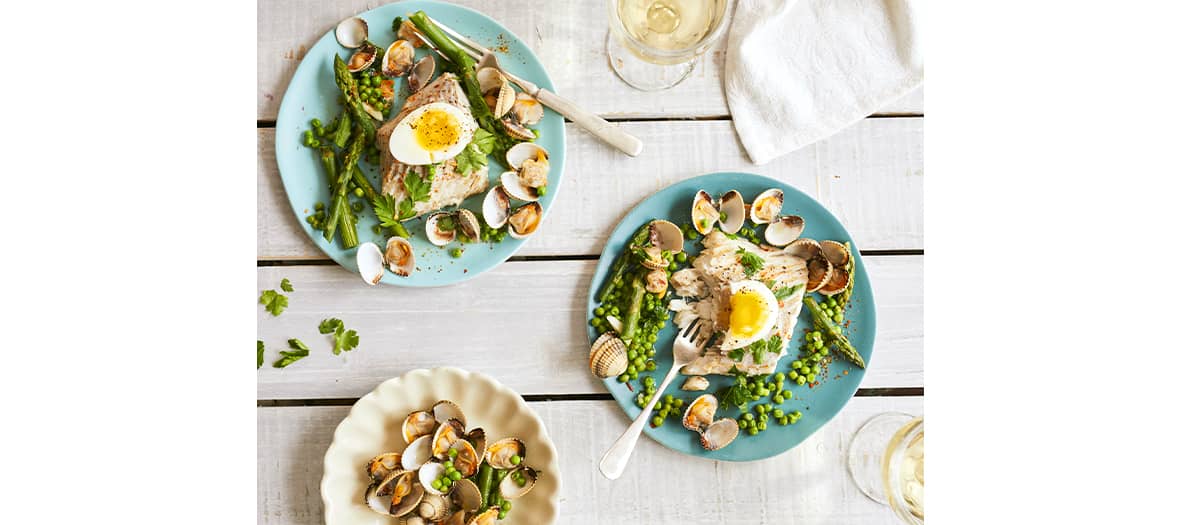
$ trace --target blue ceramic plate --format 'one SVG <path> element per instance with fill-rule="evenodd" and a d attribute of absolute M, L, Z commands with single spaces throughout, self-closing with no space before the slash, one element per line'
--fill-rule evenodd
<path fill-rule="evenodd" d="M 332 66 L 334 56 L 338 54 L 347 59 L 352 51 L 337 44 L 333 32 L 329 31 L 309 50 L 296 71 L 281 104 L 276 126 L 275 153 L 283 184 L 299 224 L 321 250 L 343 267 L 356 273 L 355 249 L 343 250 L 338 239 L 328 244 L 320 232 L 312 229 L 305 219 L 317 202 L 330 202 L 326 179 L 316 151 L 302 145 L 303 131 L 310 129 L 309 121 L 316 117 L 326 124 L 340 111 Z M 421 0 L 409 0 L 385 5 L 358 15 L 368 23 L 370 41 L 386 47 L 396 39 L 392 27 L 393 18 L 420 11 L 497 51 L 503 68 L 554 92 L 552 81 L 534 54 L 512 33 L 490 18 L 476 11 L 450 4 Z M 501 243 L 461 245 L 457 241 L 441 249 L 431 244 L 424 237 L 423 218 L 404 223 L 411 234 L 417 269 L 408 277 L 399 277 L 387 271 L 382 281 L 390 285 L 420 287 L 448 285 L 471 278 L 497 266 L 516 252 L 525 241 L 506 236 Z M 561 183 L 565 154 L 565 133 L 562 116 L 547 108 L 543 120 L 534 128 L 541 134 L 537 142 L 549 151 L 551 167 L 547 194 L 539 200 L 547 217 L 550 213 Z M 359 242 L 373 241 L 384 247 L 386 239 L 373 233 L 371 228 L 378 222 L 367 202 L 358 222 Z M 490 187 L 494 187 L 505 168 L 489 157 Z M 395 87 L 398 93 L 391 115 L 396 114 L 404 101 L 404 79 L 397 79 Z M 483 197 L 483 192 L 467 199 L 461 206 L 479 212 Z M 380 188 L 378 169 L 361 161 L 362 165 L 376 188 Z M 460 259 L 451 258 L 447 251 L 460 245 L 465 251 Z M 430 52 L 423 48 L 418 50 L 419 58 Z"/>
<path fill-rule="evenodd" d="M 849 234 L 831 213 L 807 195 L 777 180 L 747 173 L 723 172 L 696 177 L 666 188 L 646 199 L 625 216 L 607 241 L 591 284 L 586 320 L 593 318 L 594 297 L 606 278 L 611 264 L 637 229 L 652 219 L 665 219 L 677 224 L 688 224 L 692 200 L 697 191 L 703 189 L 716 196 L 730 190 L 739 190 L 747 203 L 764 190 L 774 187 L 784 191 L 783 215 L 800 215 L 807 221 L 803 236 L 819 240 L 851 241 Z M 654 440 L 676 451 L 705 458 L 730 461 L 752 461 L 776 456 L 796 446 L 834 417 L 855 393 L 865 371 L 838 358 L 829 365 L 827 374 L 817 387 L 799 386 L 788 380 L 786 384 L 794 397 L 779 406 L 787 412 L 799 410 L 804 416 L 794 425 L 779 426 L 772 418 L 766 430 L 752 437 L 743 430 L 733 444 L 716 451 L 708 451 L 701 447 L 697 433 L 685 429 L 676 418 L 657 428 L 646 425 L 644 432 Z M 856 266 L 853 297 L 845 315 L 848 326 L 845 333 L 867 363 L 871 363 L 875 331 L 875 306 L 871 286 L 858 251 L 853 243 Z M 656 355 L 657 371 L 640 374 L 653 376 L 657 385 L 672 364 L 672 342 L 676 334 L 676 326 L 670 320 L 659 336 Z M 634 419 L 642 409 L 635 404 L 636 394 L 643 386 L 638 380 L 629 381 L 635 391 L 611 377 L 603 382 L 629 417 Z M 803 329 L 812 325 L 810 313 L 804 308 L 785 355 L 778 361 L 778 371 L 787 372 L 791 361 L 798 355 Z M 689 402 L 702 392 L 680 391 L 684 375 L 671 382 L 666 392 Z M 708 394 L 733 383 L 729 376 L 711 375 Z M 690 256 L 699 253 L 700 243 L 686 239 L 685 250 Z M 718 409 L 717 418 L 739 416 L 738 408 Z M 592 340 L 596 330 L 588 328 Z"/>

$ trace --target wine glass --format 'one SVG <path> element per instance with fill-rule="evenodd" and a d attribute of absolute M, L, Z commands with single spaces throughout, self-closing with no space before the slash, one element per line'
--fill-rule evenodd
<path fill-rule="evenodd" d="M 669 88 L 678 84 L 693 70 L 701 55 L 718 39 L 728 17 L 728 0 L 606 0 L 610 27 L 607 39 L 607 54 L 611 67 L 624 82 L 642 91 L 655 91 Z"/>
<path fill-rule="evenodd" d="M 896 412 L 890 412 L 877 415 L 867 421 L 853 436 L 848 449 L 847 464 L 850 474 L 860 491 L 873 500 L 890 507 L 905 524 L 922 525 L 924 520 L 924 418 Z"/>

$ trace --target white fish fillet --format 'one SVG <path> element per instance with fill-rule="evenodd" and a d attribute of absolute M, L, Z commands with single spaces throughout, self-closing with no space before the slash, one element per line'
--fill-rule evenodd
<path fill-rule="evenodd" d="M 731 239 L 718 230 L 704 237 L 704 249 L 690 267 L 677 271 L 671 276 L 670 283 L 678 296 L 695 300 L 669 305 L 676 313 L 674 321 L 681 329 L 698 317 L 703 319 L 705 334 L 728 330 L 729 286 L 732 282 L 749 279 L 772 283 L 771 291 L 794 287 L 796 291 L 779 301 L 779 316 L 771 333 L 779 335 L 784 345 L 765 354 L 762 363 L 754 363 L 753 355 L 747 352 L 740 361 L 735 361 L 720 350 L 720 339 L 701 356 L 684 367 L 680 373 L 687 375 L 729 374 L 733 367 L 746 374 L 765 374 L 773 371 L 789 342 L 802 307 L 802 299 L 805 294 L 807 275 L 806 263 L 803 259 L 777 251 L 768 251 L 743 239 Z M 764 267 L 752 276 L 747 276 L 737 253 L 739 247 L 764 259 Z"/>
<path fill-rule="evenodd" d="M 389 140 L 394 128 L 407 115 L 415 109 L 427 103 L 445 102 L 469 111 L 469 103 L 454 73 L 444 73 L 429 84 L 408 97 L 401 111 L 394 117 L 381 126 L 377 132 L 377 142 L 380 148 L 382 183 L 382 193 L 394 196 L 399 202 L 407 195 L 403 181 L 409 169 L 419 170 L 419 175 L 425 175 L 425 167 L 406 165 L 395 159 L 389 149 Z M 414 203 L 414 217 L 448 206 L 460 204 L 467 197 L 485 191 L 488 187 L 488 171 L 486 165 L 465 176 L 457 172 L 457 162 L 452 158 L 438 165 L 431 187 L 428 201 Z"/>

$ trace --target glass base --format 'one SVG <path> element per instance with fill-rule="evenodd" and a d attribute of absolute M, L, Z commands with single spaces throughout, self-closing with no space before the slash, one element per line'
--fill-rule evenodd
<path fill-rule="evenodd" d="M 643 60 L 637 57 L 613 37 L 612 32 L 608 31 L 606 44 L 608 60 L 612 69 L 620 79 L 630 86 L 643 91 L 657 91 L 670 88 L 682 82 L 694 69 L 699 57 L 679 64 L 669 65 L 654 64 Z"/>
<path fill-rule="evenodd" d="M 914 419 L 913 415 L 896 412 L 887 412 L 872 417 L 861 426 L 853 436 L 848 446 L 847 467 L 854 482 L 862 493 L 871 499 L 883 505 L 889 505 L 885 490 L 882 467 L 888 443 L 900 428 Z"/>

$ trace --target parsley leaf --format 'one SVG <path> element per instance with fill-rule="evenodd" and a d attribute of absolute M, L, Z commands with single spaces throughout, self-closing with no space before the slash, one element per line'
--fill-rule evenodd
<path fill-rule="evenodd" d="M 457 170 L 464 176 L 468 175 L 488 165 L 487 154 L 481 151 L 479 146 L 472 142 L 461 152 L 455 157 Z"/>
<path fill-rule="evenodd" d="M 782 351 L 783 343 L 781 337 L 776 334 L 768 338 L 766 344 L 767 350 L 774 353 L 778 353 Z"/>
<path fill-rule="evenodd" d="M 496 135 L 481 128 L 477 128 L 473 136 L 472 143 L 477 145 L 481 152 L 485 154 L 491 154 L 495 148 L 496 140 Z"/>
<path fill-rule="evenodd" d="M 350 351 L 359 345 L 359 336 L 356 331 L 350 329 L 345 332 L 342 338 L 338 332 L 337 335 L 337 342 L 340 348 L 341 348 L 345 351 Z"/>
<path fill-rule="evenodd" d="M 334 338 L 333 355 L 339 355 L 341 351 L 349 351 L 356 347 L 359 343 L 359 337 L 355 330 L 346 330 L 342 321 L 335 318 L 323 320 L 318 327 L 321 334 L 327 334 L 332 333 Z"/>
<path fill-rule="evenodd" d="M 746 251 L 745 249 L 739 248 L 737 252 L 739 257 L 739 260 L 745 272 L 747 277 L 752 276 L 762 269 L 765 261 L 759 256 L 751 252 Z"/>
<path fill-rule="evenodd" d="M 288 297 L 278 293 L 274 290 L 265 290 L 260 297 L 259 302 L 265 306 L 266 310 L 274 316 L 280 315 L 288 305 Z"/>
<path fill-rule="evenodd" d="M 382 227 L 392 228 L 397 223 L 400 216 L 396 211 L 396 203 L 391 195 L 380 194 L 373 203 L 374 210 L 379 222 Z"/>
<path fill-rule="evenodd" d="M 414 211 L 413 207 L 414 203 L 412 200 L 407 198 L 399 202 L 397 206 L 397 216 L 399 220 L 404 220 L 414 216 Z"/>
<path fill-rule="evenodd" d="M 732 350 L 727 354 L 730 359 L 734 361 L 741 361 L 744 357 L 746 348 L 739 348 Z"/>
<path fill-rule="evenodd" d="M 779 300 L 783 300 L 792 295 L 804 286 L 799 284 L 792 286 L 783 288 L 779 290 L 774 291 L 775 297 Z"/>
<path fill-rule="evenodd" d="M 431 188 L 432 177 L 423 178 L 414 171 L 410 169 L 406 174 L 403 180 L 407 193 L 408 197 L 415 202 L 422 202 L 428 200 Z"/>
<path fill-rule="evenodd" d="M 309 355 L 310 350 L 306 345 L 299 340 L 294 338 L 287 341 L 292 350 L 290 351 L 280 351 L 281 358 L 277 361 L 273 363 L 273 367 L 278 368 L 283 368 Z"/>
<path fill-rule="evenodd" d="M 289 293 L 294 291 L 293 287 L 290 282 L 288 278 L 283 278 L 281 282 L 280 286 L 282 290 Z"/>
<path fill-rule="evenodd" d="M 735 376 L 735 381 L 733 385 L 723 388 L 718 391 L 718 397 L 721 408 L 738 407 L 743 413 L 746 409 L 746 404 L 754 397 L 746 380 L 746 376 L 738 371 L 735 366 L 729 372 Z"/>
<path fill-rule="evenodd" d="M 338 328 L 343 326 L 342 321 L 336 318 L 332 318 L 330 319 L 324 319 L 319 325 L 318 329 L 320 334 L 327 334 L 332 333 Z"/>
<path fill-rule="evenodd" d="M 259 340 L 257 342 L 257 368 L 260 369 L 264 362 L 264 345 L 263 341 Z"/>

